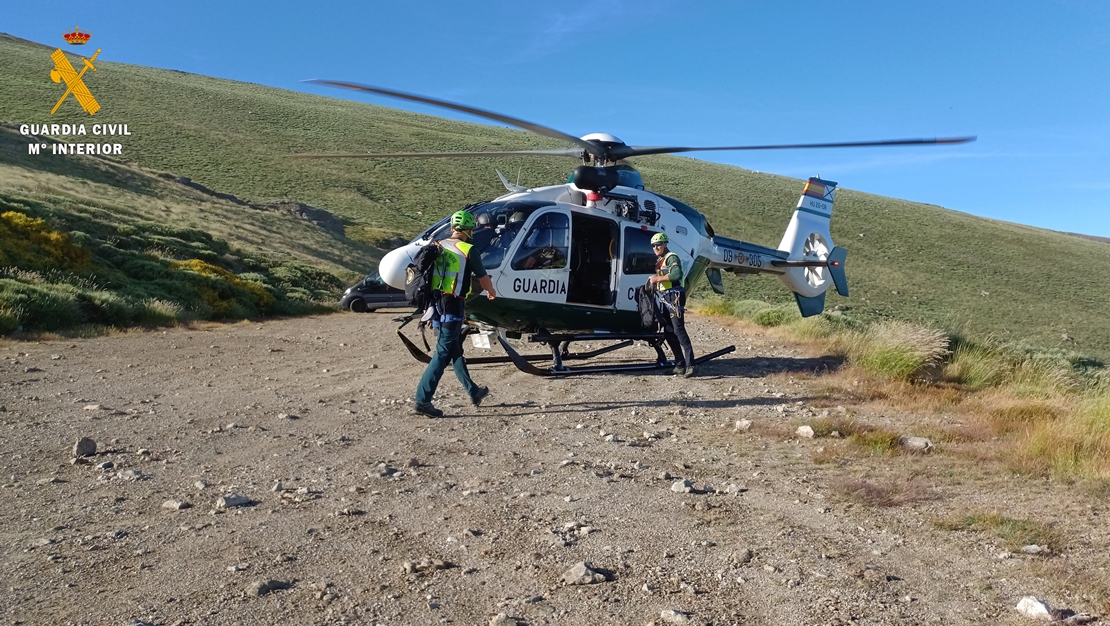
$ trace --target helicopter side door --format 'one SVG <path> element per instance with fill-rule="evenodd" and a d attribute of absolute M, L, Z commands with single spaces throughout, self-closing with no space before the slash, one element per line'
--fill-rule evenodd
<path fill-rule="evenodd" d="M 620 280 L 617 296 L 617 304 L 619 309 L 633 310 L 637 308 L 635 300 L 635 292 L 638 287 L 645 284 L 649 276 L 655 273 L 656 269 L 657 258 L 651 246 L 650 239 L 657 231 L 646 230 L 640 227 L 626 226 L 624 230 L 622 253 L 620 260 L 621 266 Z"/>
<path fill-rule="evenodd" d="M 567 208 L 552 207 L 534 212 L 522 230 L 523 234 L 509 251 L 508 258 L 495 280 L 497 292 L 500 296 L 515 299 L 562 304 L 566 302 L 569 281 L 570 241 L 570 214 Z"/>
<path fill-rule="evenodd" d="M 612 307 L 616 304 L 617 296 L 615 289 L 619 275 L 617 259 L 620 249 L 620 230 L 615 220 L 579 212 L 572 212 L 572 226 L 570 270 L 567 303 Z"/>

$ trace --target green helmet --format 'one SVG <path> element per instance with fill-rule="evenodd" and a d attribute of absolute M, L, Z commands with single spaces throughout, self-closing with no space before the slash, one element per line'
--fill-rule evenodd
<path fill-rule="evenodd" d="M 455 230 L 470 230 L 474 228 L 476 223 L 473 214 L 463 210 L 460 210 L 451 215 L 450 221 L 451 227 Z"/>
<path fill-rule="evenodd" d="M 650 242 L 652 245 L 661 244 L 668 244 L 669 240 L 668 236 L 664 233 L 657 233 L 652 236 Z"/>

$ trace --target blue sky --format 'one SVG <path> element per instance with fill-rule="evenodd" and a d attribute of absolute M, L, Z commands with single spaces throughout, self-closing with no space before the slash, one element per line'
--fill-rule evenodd
<path fill-rule="evenodd" d="M 0 31 L 51 45 L 76 24 L 93 34 L 103 59 L 179 70 L 445 115 L 443 111 L 301 83 L 308 78 L 342 79 L 453 100 L 543 124 L 574 135 L 607 131 L 634 145 L 735 145 L 978 135 L 977 143 L 954 146 L 694 154 L 698 158 L 801 178 L 815 174 L 840 182 L 842 187 L 933 204 L 986 217 L 1053 229 L 1110 237 L 1110 3 L 1103 0 L 1015 0 L 1006 3 L 944 0 L 916 3 L 877 1 L 694 2 L 637 0 L 561 3 L 528 1 L 318 2 L 36 2 L 8 0 L 0 20 Z"/>

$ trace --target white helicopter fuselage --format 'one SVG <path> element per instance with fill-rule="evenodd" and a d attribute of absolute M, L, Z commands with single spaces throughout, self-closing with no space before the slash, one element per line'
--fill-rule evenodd
<path fill-rule="evenodd" d="M 665 233 L 669 239 L 668 250 L 678 255 L 685 273 L 683 286 L 689 289 L 706 275 L 715 290 L 720 291 L 719 271 L 776 274 L 798 297 L 804 315 L 823 304 L 824 294 L 832 280 L 823 265 L 833 247 L 829 228 L 834 184 L 821 181 L 829 191 L 818 200 L 815 193 L 803 193 L 778 250 L 714 235 L 702 214 L 674 199 L 642 189 L 618 185 L 601 193 L 580 189 L 572 183 L 525 190 L 516 189 L 492 201 L 468 208 L 478 217 L 472 240 L 493 282 L 498 299 L 488 302 L 483 298 L 470 301 L 479 318 L 491 324 L 524 331 L 555 326 L 580 330 L 603 330 L 633 324 L 637 306 L 634 292 L 656 271 L 657 261 L 649 241 L 655 233 Z M 378 272 L 389 285 L 404 289 L 408 267 L 419 248 L 433 240 L 446 238 L 449 233 L 445 219 L 406 245 L 383 256 Z M 784 265 L 809 261 L 813 266 Z"/>

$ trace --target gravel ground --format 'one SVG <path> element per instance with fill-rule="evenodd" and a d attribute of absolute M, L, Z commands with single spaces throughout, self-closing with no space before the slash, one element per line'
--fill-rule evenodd
<path fill-rule="evenodd" d="M 3 619 L 12 624 L 648 624 L 1034 624 L 1014 609 L 1021 596 L 1036 595 L 1056 606 L 1095 613 L 1104 608 L 1110 533 L 1102 519 L 1108 498 L 1079 486 L 1010 475 L 971 451 L 938 442 L 934 453 L 868 457 L 842 440 L 795 438 L 794 429 L 816 415 L 842 413 L 912 435 L 947 418 L 832 403 L 822 395 L 821 373 L 836 363 L 710 318 L 691 316 L 689 327 L 698 353 L 735 343 L 738 351 L 703 366 L 688 381 L 659 373 L 593 375 L 551 380 L 529 376 L 508 365 L 473 366 L 474 378 L 494 390 L 481 408 L 473 408 L 448 369 L 435 401 L 449 416 L 435 421 L 411 413 L 411 396 L 423 368 L 396 340 L 391 314 L 349 314 L 36 342 L 0 341 L 0 434 Z M 1036 555 L 1021 553 L 990 532 L 941 530 L 935 521 L 969 513 L 995 513 L 1051 525 L 1064 539 L 1062 549 Z M 844 495 L 844 484 L 913 486 L 903 503 L 877 507 Z M 73 463 L 75 442 L 87 436 L 96 442 L 96 454 Z M 737 420 L 751 420 L 751 430 L 737 430 Z"/>

